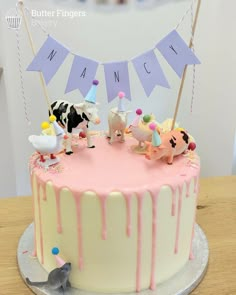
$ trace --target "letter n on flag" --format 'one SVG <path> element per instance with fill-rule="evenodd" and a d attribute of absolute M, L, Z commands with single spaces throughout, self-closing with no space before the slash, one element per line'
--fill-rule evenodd
<path fill-rule="evenodd" d="M 86 96 L 91 87 L 93 81 L 96 75 L 97 70 L 98 66 L 98 62 L 94 61 L 90 59 L 79 56 L 75 56 L 73 62 L 68 81 L 65 93 L 67 93 L 73 90 L 78 89 L 80 90 L 84 98 Z"/>
<path fill-rule="evenodd" d="M 44 43 L 27 69 L 27 71 L 41 71 L 44 77 L 46 84 L 48 84 L 66 58 L 69 52 L 69 50 L 62 45 L 51 37 L 52 36 L 48 36 L 47 40 Z"/>
<path fill-rule="evenodd" d="M 108 100 L 109 102 L 113 100 L 117 96 L 120 91 L 124 92 L 127 99 L 131 100 L 131 95 L 129 77 L 128 67 L 128 63 L 127 61 L 124 61 L 120 62 L 115 62 L 105 63 L 104 66 L 105 77 L 106 81 L 106 85 Z"/>
<path fill-rule="evenodd" d="M 200 64 L 200 61 L 189 47 L 177 32 L 178 31 L 174 30 L 170 33 L 157 44 L 156 47 L 158 49 L 169 64 L 181 79 L 183 72 L 186 65 L 195 64 Z"/>
<path fill-rule="evenodd" d="M 166 78 L 159 63 L 153 50 L 151 50 L 133 59 L 132 62 L 145 91 L 146 95 L 149 97 L 156 85 L 159 85 L 167 88 L 171 88 L 170 87 Z"/>

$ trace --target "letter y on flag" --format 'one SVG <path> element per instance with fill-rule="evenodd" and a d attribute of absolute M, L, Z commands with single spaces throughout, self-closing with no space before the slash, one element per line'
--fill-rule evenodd
<path fill-rule="evenodd" d="M 195 64 L 200 64 L 199 60 L 194 53 L 185 42 L 177 32 L 178 31 L 174 30 L 170 33 L 156 45 L 157 48 L 167 61 L 180 78 L 182 77 L 183 72 L 186 65 Z"/>

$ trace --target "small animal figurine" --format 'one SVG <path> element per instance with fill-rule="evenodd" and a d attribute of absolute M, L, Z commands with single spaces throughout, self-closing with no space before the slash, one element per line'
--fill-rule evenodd
<path fill-rule="evenodd" d="M 69 155 L 73 154 L 72 147 L 72 133 L 73 129 L 81 129 L 84 133 L 87 139 L 87 145 L 90 149 L 95 147 L 92 142 L 91 137 L 89 133 L 89 122 L 96 124 L 100 124 L 100 119 L 98 115 L 98 111 L 97 107 L 96 98 L 97 85 L 99 84 L 99 80 L 94 80 L 91 88 L 86 97 L 84 102 L 78 104 L 74 104 L 64 100 L 57 100 L 53 102 L 51 106 L 53 113 L 56 117 L 57 122 L 59 122 L 65 129 L 68 136 L 68 140 L 66 142 L 66 154 Z"/>
<path fill-rule="evenodd" d="M 155 118 L 152 114 L 150 115 L 144 115 L 141 121 L 140 117 L 142 114 L 142 110 L 137 108 L 136 112 L 137 116 L 129 128 L 131 132 L 133 137 L 138 141 L 138 145 L 136 146 L 132 146 L 132 150 L 137 153 L 141 154 L 145 154 L 147 146 L 146 146 L 145 142 L 151 142 L 152 138 L 152 131 L 149 127 L 149 123 L 154 122 L 155 122 Z M 158 126 L 157 129 L 158 131 Z"/>
<path fill-rule="evenodd" d="M 114 142 L 117 135 L 120 136 L 120 141 L 123 142 L 125 141 L 125 137 L 124 137 L 127 124 L 127 115 L 132 111 L 125 111 L 123 106 L 123 102 L 122 100 L 125 96 L 125 92 L 119 92 L 118 95 L 119 99 L 119 103 L 118 108 L 112 108 L 109 113 L 108 117 L 108 121 L 109 129 L 107 137 L 110 138 L 109 143 L 111 144 Z"/>
<path fill-rule="evenodd" d="M 51 160 L 56 159 L 55 154 L 60 152 L 63 148 L 63 140 L 67 138 L 64 131 L 58 124 L 56 121 L 56 117 L 54 116 L 50 116 L 50 120 L 52 123 L 55 131 L 55 135 L 42 135 L 38 136 L 36 135 L 32 135 L 28 138 L 30 142 L 33 146 L 36 151 L 40 154 L 40 162 L 44 163 L 46 161 L 44 157 L 45 155 L 49 154 Z"/>
<path fill-rule="evenodd" d="M 62 290 L 64 295 L 64 290 L 65 292 L 68 287 L 71 287 L 69 280 L 69 276 L 71 271 L 71 263 L 65 263 L 64 265 L 51 271 L 48 276 L 48 280 L 44 282 L 31 282 L 27 277 L 26 280 L 27 284 L 31 286 L 40 287 L 47 287 L 51 290 Z"/>
<path fill-rule="evenodd" d="M 156 124 L 152 123 L 148 127 L 153 131 L 152 142 L 145 142 L 148 146 L 148 150 L 145 156 L 147 160 L 157 160 L 165 157 L 167 161 L 168 164 L 172 164 L 173 162 L 174 157 L 183 153 L 188 150 L 189 142 L 189 136 L 185 130 L 181 128 L 176 129 L 168 132 L 164 134 L 159 135 L 157 131 L 156 130 Z"/>

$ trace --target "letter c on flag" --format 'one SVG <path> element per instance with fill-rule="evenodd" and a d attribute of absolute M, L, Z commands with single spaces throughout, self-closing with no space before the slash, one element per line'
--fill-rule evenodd
<path fill-rule="evenodd" d="M 146 68 L 146 64 L 147 64 L 145 61 L 144 66 L 144 67 L 147 73 L 150 74 L 152 72 L 147 70 L 149 69 Z"/>

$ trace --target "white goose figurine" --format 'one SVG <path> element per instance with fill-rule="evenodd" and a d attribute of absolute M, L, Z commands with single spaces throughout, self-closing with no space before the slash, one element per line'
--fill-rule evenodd
<path fill-rule="evenodd" d="M 51 159 L 56 159 L 55 154 L 59 152 L 63 149 L 63 139 L 67 139 L 67 137 L 65 134 L 64 130 L 60 127 L 56 121 L 56 117 L 54 116 L 50 116 L 50 120 L 52 123 L 55 130 L 55 135 L 30 135 L 28 139 L 31 143 L 36 151 L 40 154 L 40 162 L 45 162 L 44 155 L 49 154 Z"/>

